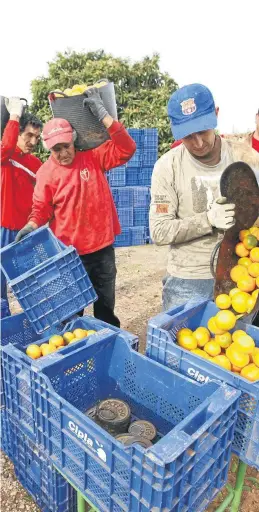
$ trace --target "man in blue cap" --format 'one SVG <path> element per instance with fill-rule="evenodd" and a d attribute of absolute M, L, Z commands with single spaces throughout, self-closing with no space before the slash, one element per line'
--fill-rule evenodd
<path fill-rule="evenodd" d="M 211 91 L 202 84 L 191 84 L 181 88 L 172 95 L 168 104 L 168 113 L 175 141 L 182 139 L 182 144 L 169 151 L 159 159 L 154 168 L 152 179 L 150 215 L 150 230 L 153 241 L 158 245 L 169 245 L 167 275 L 163 281 L 163 305 L 165 309 L 182 304 L 191 299 L 195 301 L 200 298 L 212 298 L 214 284 L 210 269 L 210 256 L 215 245 L 222 236 L 223 231 L 229 229 L 235 223 L 235 204 L 226 204 L 226 199 L 221 197 L 219 185 L 220 177 L 225 168 L 233 162 L 242 160 L 259 171 L 259 154 L 246 144 L 222 138 L 214 132 L 217 125 L 217 111 Z"/>

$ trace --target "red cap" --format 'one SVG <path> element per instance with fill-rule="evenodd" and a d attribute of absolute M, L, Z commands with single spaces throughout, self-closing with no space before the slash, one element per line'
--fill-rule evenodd
<path fill-rule="evenodd" d="M 73 131 L 72 127 L 68 121 L 64 119 L 60 118 L 53 118 L 52 120 L 48 121 L 45 125 L 43 129 L 42 138 L 46 145 L 49 150 L 57 144 L 64 143 L 71 143 L 73 140 Z"/>

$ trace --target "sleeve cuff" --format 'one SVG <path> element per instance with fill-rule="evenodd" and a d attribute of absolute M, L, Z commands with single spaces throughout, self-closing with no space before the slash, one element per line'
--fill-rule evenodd
<path fill-rule="evenodd" d="M 118 121 L 114 120 L 111 126 L 107 130 L 110 135 L 113 135 L 119 131 L 124 130 L 125 128 L 123 124 Z"/>

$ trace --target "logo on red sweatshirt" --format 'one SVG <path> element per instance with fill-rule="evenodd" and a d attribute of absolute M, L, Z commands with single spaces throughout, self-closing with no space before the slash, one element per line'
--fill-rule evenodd
<path fill-rule="evenodd" d="M 86 181 L 89 181 L 90 174 L 88 169 L 86 168 L 82 170 L 81 169 L 80 174 L 81 178 Z"/>

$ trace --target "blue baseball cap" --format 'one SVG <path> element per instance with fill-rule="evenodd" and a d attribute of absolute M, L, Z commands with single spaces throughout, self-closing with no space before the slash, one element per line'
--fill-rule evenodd
<path fill-rule="evenodd" d="M 170 121 L 173 135 L 176 140 L 182 139 L 190 134 L 205 130 L 217 128 L 217 117 L 215 111 L 215 103 L 211 92 L 208 88 L 201 84 L 190 84 L 179 89 L 172 94 L 168 103 L 168 114 Z"/>

